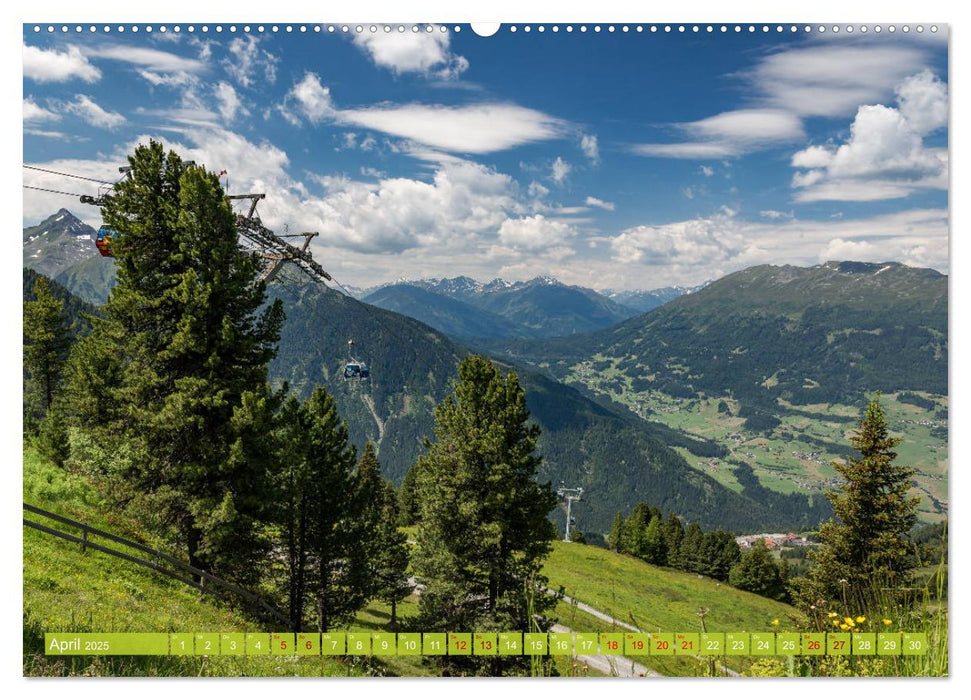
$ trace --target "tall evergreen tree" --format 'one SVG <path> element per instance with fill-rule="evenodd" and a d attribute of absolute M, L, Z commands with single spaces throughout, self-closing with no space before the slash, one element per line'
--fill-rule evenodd
<path fill-rule="evenodd" d="M 807 576 L 797 586 L 796 596 L 804 609 L 823 601 L 832 606 L 843 605 L 856 611 L 870 609 L 881 588 L 901 588 L 909 585 L 914 564 L 907 537 L 916 520 L 916 509 L 920 498 L 909 496 L 913 468 L 894 464 L 898 453 L 894 450 L 901 440 L 890 435 L 884 412 L 877 398 L 870 400 L 862 421 L 849 440 L 860 456 L 850 458 L 844 463 L 834 462 L 833 466 L 846 482 L 840 491 L 826 493 L 832 504 L 835 518 L 822 525 L 817 535 L 822 546 L 809 554 L 814 563 Z"/>
<path fill-rule="evenodd" d="M 679 558 L 678 567 L 686 571 L 702 573 L 705 565 L 704 558 L 704 534 L 699 524 L 695 522 L 689 525 L 685 532 L 684 538 L 679 549 Z"/>
<path fill-rule="evenodd" d="M 420 513 L 420 502 L 417 489 L 418 478 L 417 477 L 417 463 L 408 468 L 399 490 L 399 516 L 402 525 L 414 525 L 418 520 Z"/>
<path fill-rule="evenodd" d="M 645 530 L 643 539 L 644 549 L 643 558 L 649 563 L 658 566 L 664 566 L 667 562 L 667 557 L 666 544 L 664 539 L 660 517 L 654 514 Z"/>
<path fill-rule="evenodd" d="M 366 532 L 355 469 L 356 455 L 353 446 L 349 445 L 346 422 L 339 417 L 334 399 L 321 387 L 317 387 L 309 399 L 300 406 L 294 430 L 295 449 L 290 456 L 301 465 L 293 477 L 295 493 L 289 498 L 300 507 L 293 526 L 295 535 L 288 537 L 292 573 L 295 579 L 291 586 L 291 600 L 304 592 L 308 603 L 291 603 L 291 615 L 309 608 L 317 623 L 317 631 L 327 631 L 344 623 L 366 603 L 371 591 L 364 539 Z M 291 403 L 286 416 L 294 414 Z"/>
<path fill-rule="evenodd" d="M 422 505 L 413 564 L 418 581 L 425 586 L 420 601 L 422 621 L 427 630 L 533 630 L 542 625 L 542 616 L 556 601 L 540 589 L 547 582 L 539 571 L 556 532 L 548 516 L 558 502 L 549 484 L 539 484 L 534 480 L 542 458 L 534 454 L 539 429 L 530 423 L 524 392 L 513 372 L 503 376 L 488 359 L 470 355 L 459 366 L 459 381 L 454 392 L 436 408 L 435 440 L 421 459 L 419 491 Z M 490 673 L 499 673 L 501 664 L 522 663 L 522 659 L 489 660 Z M 479 659 L 469 659 L 468 664 L 479 664 Z"/>
<path fill-rule="evenodd" d="M 680 550 L 685 534 L 684 527 L 680 519 L 675 513 L 671 513 L 665 522 L 662 529 L 666 547 L 667 566 L 678 567 L 680 564 Z"/>
<path fill-rule="evenodd" d="M 399 529 L 399 515 L 398 496 L 391 483 L 380 476 L 380 465 L 372 444 L 368 442 L 358 465 L 357 487 L 362 506 L 362 512 L 358 519 L 358 526 L 362 528 L 360 539 L 366 550 L 365 554 L 369 571 L 368 578 L 371 585 L 371 595 L 392 606 L 390 623 L 393 628 L 397 626 L 397 604 L 412 591 L 407 575 L 408 559 L 407 537 Z"/>
<path fill-rule="evenodd" d="M 784 600 L 787 594 L 785 578 L 763 541 L 755 542 L 754 546 L 742 555 L 740 560 L 731 568 L 728 578 L 730 584 L 734 587 L 776 600 Z"/>
<path fill-rule="evenodd" d="M 260 444 L 260 435 L 241 436 L 240 431 L 259 430 L 262 420 L 235 420 L 238 411 L 255 410 L 266 391 L 267 365 L 274 353 L 283 311 L 278 303 L 259 311 L 265 300 L 264 285 L 257 283 L 258 261 L 238 248 L 235 217 L 214 173 L 184 161 L 155 142 L 137 148 L 129 160 L 132 174 L 117 185 L 102 207 L 102 218 L 115 235 L 113 244 L 118 280 L 104 308 L 107 321 L 97 324 L 88 350 L 116 362 L 114 384 L 80 383 L 99 395 L 78 397 L 78 407 L 106 409 L 102 416 L 80 415 L 79 422 L 103 426 L 99 437 L 137 455 L 119 466 L 114 476 L 144 511 L 173 531 L 196 567 L 245 568 L 242 563 L 260 556 L 264 544 L 256 526 L 264 466 L 239 450 Z"/>
<path fill-rule="evenodd" d="M 625 544 L 626 540 L 625 525 L 625 519 L 622 512 L 618 511 L 613 522 L 608 538 L 609 547 L 619 553 L 626 553 Z"/>
<path fill-rule="evenodd" d="M 651 518 L 650 507 L 644 503 L 638 503 L 626 520 L 624 526 L 624 551 L 637 557 L 644 558 L 646 554 L 645 534 Z"/>
<path fill-rule="evenodd" d="M 70 345 L 70 332 L 63 302 L 52 294 L 47 279 L 39 275 L 33 287 L 34 300 L 23 302 L 24 367 L 29 390 L 25 392 L 27 425 L 28 429 L 33 422 L 46 416 L 53 405 L 61 375 Z"/>
<path fill-rule="evenodd" d="M 703 559 L 705 566 L 702 572 L 718 580 L 727 580 L 731 569 L 741 558 L 741 551 L 732 533 L 719 529 L 705 534 L 703 548 Z"/>

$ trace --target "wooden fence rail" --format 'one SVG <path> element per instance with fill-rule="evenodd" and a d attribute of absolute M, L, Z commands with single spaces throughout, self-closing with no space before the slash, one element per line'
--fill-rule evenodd
<path fill-rule="evenodd" d="M 24 526 L 82 545 L 82 552 L 89 548 L 151 569 L 169 578 L 176 580 L 206 593 L 218 594 L 220 589 L 234 593 L 284 624 L 288 630 L 291 622 L 277 609 L 261 597 L 232 584 L 203 570 L 199 569 L 165 553 L 142 544 L 93 527 L 87 524 L 23 503 L 24 511 L 81 530 L 79 536 L 23 518 Z M 148 555 L 150 559 L 133 555 L 92 541 L 92 536 L 107 540 Z"/>

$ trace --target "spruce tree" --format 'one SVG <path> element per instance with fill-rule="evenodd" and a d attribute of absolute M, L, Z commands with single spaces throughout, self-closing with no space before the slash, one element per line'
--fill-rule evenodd
<path fill-rule="evenodd" d="M 398 496 L 391 483 L 381 476 L 380 465 L 373 444 L 368 442 L 358 464 L 356 485 L 360 507 L 357 524 L 360 529 L 359 539 L 363 545 L 369 573 L 367 577 L 371 586 L 370 595 L 392 606 L 390 624 L 394 629 L 397 625 L 397 604 L 412 591 L 407 575 L 408 559 L 407 538 L 399 529 L 399 514 Z"/>
<path fill-rule="evenodd" d="M 702 572 L 716 579 L 724 581 L 728 579 L 730 569 L 741 559 L 741 551 L 732 533 L 720 529 L 704 534 L 703 558 L 705 566 Z"/>
<path fill-rule="evenodd" d="M 556 531 L 548 517 L 558 501 L 549 484 L 538 484 L 535 479 L 542 459 L 533 453 L 540 430 L 530 422 L 523 389 L 513 371 L 503 376 L 488 359 L 472 355 L 461 362 L 456 390 L 436 408 L 435 441 L 421 458 L 419 491 L 422 505 L 413 564 L 418 581 L 425 586 L 420 601 L 422 623 L 427 631 L 470 630 L 544 630 L 543 614 L 554 605 L 554 598 L 542 590 L 547 581 L 540 573 L 542 562 L 549 551 Z M 521 658 L 457 661 L 497 675 L 506 666 L 525 663 Z"/>
<path fill-rule="evenodd" d="M 666 565 L 667 559 L 666 544 L 664 539 L 660 517 L 654 514 L 645 530 L 643 539 L 644 549 L 643 558 L 649 563 L 658 566 Z"/>
<path fill-rule="evenodd" d="M 414 525 L 418 520 L 420 513 L 420 503 L 417 491 L 417 463 L 409 468 L 401 484 L 398 497 L 399 499 L 399 510 L 400 524 L 406 526 Z"/>
<path fill-rule="evenodd" d="M 295 627 L 300 625 L 306 613 L 315 620 L 318 631 L 327 631 L 344 623 L 366 603 L 371 591 L 366 558 L 364 516 L 355 472 L 356 456 L 354 448 L 348 443 L 347 424 L 339 417 L 334 399 L 321 387 L 317 387 L 309 399 L 298 406 L 295 400 L 288 400 L 281 412 L 281 457 L 276 482 L 284 486 L 281 520 L 288 565 L 290 616 Z"/>
<path fill-rule="evenodd" d="M 626 540 L 625 525 L 625 520 L 622 512 L 618 511 L 614 519 L 608 538 L 608 543 L 611 549 L 619 553 L 625 553 L 624 544 Z"/>
<path fill-rule="evenodd" d="M 29 430 L 34 421 L 45 417 L 54 403 L 61 375 L 70 345 L 70 333 L 63 301 L 52 294 L 47 279 L 39 275 L 32 289 L 34 300 L 23 302 L 23 317 L 24 367 L 28 381 L 25 397 L 27 404 L 25 408 L 26 426 Z"/>
<path fill-rule="evenodd" d="M 730 584 L 734 587 L 776 600 L 784 600 L 786 596 L 786 581 L 774 559 L 764 543 L 760 541 L 754 544 L 752 548 L 743 554 L 739 562 L 731 568 L 728 579 Z"/>
<path fill-rule="evenodd" d="M 676 568 L 680 566 L 680 550 L 685 534 L 683 524 L 676 514 L 671 513 L 665 522 L 662 529 L 666 547 L 666 551 L 667 565 Z"/>
<path fill-rule="evenodd" d="M 913 468 L 894 464 L 898 453 L 894 450 L 901 440 L 890 435 L 885 416 L 878 397 L 870 400 L 864 416 L 850 440 L 860 457 L 851 457 L 844 463 L 834 462 L 833 466 L 846 482 L 841 490 L 827 493 L 836 517 L 821 526 L 817 535 L 822 546 L 808 555 L 814 562 L 806 577 L 797 584 L 796 597 L 804 609 L 825 604 L 830 607 L 843 606 L 853 614 L 870 609 L 876 600 L 885 596 L 880 592 L 909 586 L 914 563 L 907 537 L 916 520 L 916 509 L 920 498 L 909 496 Z"/>
<path fill-rule="evenodd" d="M 109 363 L 112 384 L 101 384 L 89 375 L 80 385 L 98 394 L 77 397 L 80 410 L 104 407 L 104 415 L 79 415 L 79 423 L 102 425 L 98 438 L 135 456 L 116 467 L 114 484 L 127 490 L 130 502 L 142 505 L 141 513 L 174 533 L 195 567 L 246 570 L 246 563 L 262 557 L 265 543 L 256 526 L 265 486 L 261 460 L 242 453 L 243 448 L 258 446 L 265 435 L 240 433 L 261 428 L 263 418 L 242 419 L 238 411 L 255 412 L 266 393 L 267 364 L 274 354 L 283 312 L 278 303 L 264 309 L 265 289 L 257 280 L 257 258 L 238 249 L 235 217 L 214 173 L 184 161 L 155 142 L 138 147 L 129 159 L 131 175 L 117 184 L 101 209 L 104 222 L 114 233 L 113 250 L 117 264 L 117 281 L 104 308 L 106 320 L 97 324 L 87 351 L 104 357 Z"/>
<path fill-rule="evenodd" d="M 679 557 L 677 567 L 685 571 L 700 573 L 704 570 L 704 533 L 698 523 L 691 523 L 685 532 L 684 538 L 679 549 Z"/>
<path fill-rule="evenodd" d="M 357 523 L 362 530 L 359 536 L 365 547 L 371 596 L 391 606 L 391 627 L 396 629 L 398 622 L 398 604 L 412 591 L 408 579 L 408 550 L 407 537 L 398 528 L 399 517 L 398 496 L 390 482 L 381 476 L 381 468 L 373 445 L 368 442 L 357 468 L 357 488 L 362 504 L 362 511 Z"/>
<path fill-rule="evenodd" d="M 646 554 L 645 534 L 651 518 L 650 508 L 647 504 L 639 503 L 633 510 L 624 523 L 624 551 L 640 558 L 644 558 Z"/>

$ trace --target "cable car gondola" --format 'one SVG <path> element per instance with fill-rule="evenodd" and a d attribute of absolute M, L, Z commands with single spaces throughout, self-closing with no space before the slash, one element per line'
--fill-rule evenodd
<path fill-rule="evenodd" d="M 96 239 L 96 245 L 100 253 L 104 257 L 114 257 L 111 249 L 111 245 L 115 236 L 114 231 L 106 226 L 103 226 L 99 228 Z"/>
<path fill-rule="evenodd" d="M 344 367 L 344 379 L 347 381 L 355 381 L 366 380 L 370 378 L 370 371 L 367 363 L 354 359 L 354 354 L 353 350 L 354 340 L 348 340 L 348 354 L 349 358 Z"/>

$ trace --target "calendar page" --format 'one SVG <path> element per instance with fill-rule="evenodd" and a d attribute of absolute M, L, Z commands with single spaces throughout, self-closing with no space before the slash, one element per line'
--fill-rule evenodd
<path fill-rule="evenodd" d="M 949 27 L 946 23 L 394 22 L 230 22 L 27 22 L 22 26 L 23 428 L 23 676 L 698 678 L 944 677 L 948 675 L 949 357 Z"/>

